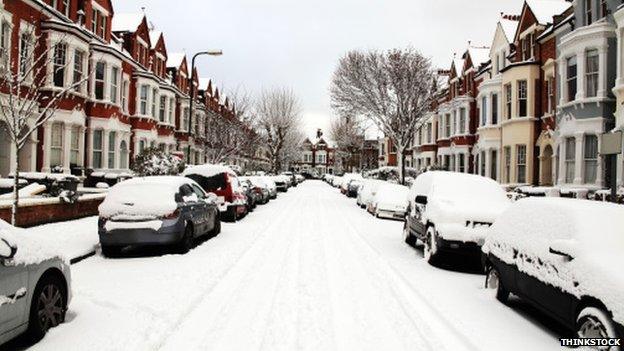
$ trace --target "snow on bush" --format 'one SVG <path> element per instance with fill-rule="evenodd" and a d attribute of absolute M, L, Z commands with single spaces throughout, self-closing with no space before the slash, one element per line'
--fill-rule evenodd
<path fill-rule="evenodd" d="M 134 159 L 132 166 L 132 170 L 140 177 L 166 175 L 177 175 L 183 172 L 185 168 L 185 162 L 179 157 L 165 152 L 158 148 L 147 148 Z"/>
<path fill-rule="evenodd" d="M 146 177 L 127 180 L 119 183 L 110 188 L 108 194 L 103 202 L 99 207 L 99 213 L 101 217 L 109 218 L 119 216 L 134 216 L 152 218 L 166 215 L 175 211 L 177 207 L 175 196 L 179 189 L 184 184 L 190 184 L 195 182 L 190 179 L 184 177 L 168 176 L 155 176 L 153 177 Z"/>
<path fill-rule="evenodd" d="M 624 207 L 620 205 L 582 200 L 559 198 L 527 198 L 517 202 L 506 211 L 493 225 L 483 247 L 484 253 L 494 255 L 506 263 L 517 267 L 520 271 L 558 288 L 577 297 L 590 296 L 599 299 L 612 312 L 614 319 L 620 323 L 624 323 L 624 278 L 620 272 L 624 264 Z M 550 248 L 571 255 L 571 260 L 550 252 Z"/>

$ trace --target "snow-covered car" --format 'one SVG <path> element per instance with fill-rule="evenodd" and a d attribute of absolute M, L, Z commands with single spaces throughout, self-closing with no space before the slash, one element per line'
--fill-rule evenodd
<path fill-rule="evenodd" d="M 269 187 L 263 179 L 259 177 L 253 176 L 243 177 L 240 178 L 248 180 L 253 188 L 254 193 L 258 196 L 257 201 L 258 204 L 265 204 L 269 202 L 271 196 L 270 192 Z"/>
<path fill-rule="evenodd" d="M 298 182 L 296 181 L 296 177 L 294 173 L 292 172 L 284 172 L 280 175 L 285 177 L 289 180 L 287 180 L 288 184 L 289 187 L 293 187 L 298 185 Z"/>
<path fill-rule="evenodd" d="M 356 179 L 352 179 L 349 183 L 347 187 L 347 191 L 346 193 L 347 197 L 353 198 L 357 197 L 360 188 L 363 184 L 363 178 L 362 180 Z"/>
<path fill-rule="evenodd" d="M 98 231 L 102 252 L 106 256 L 113 257 L 118 255 L 125 246 L 144 246 L 175 245 L 178 251 L 184 253 L 189 251 L 196 237 L 207 235 L 214 236 L 220 232 L 220 222 L 219 213 L 216 203 L 216 194 L 209 195 L 194 181 L 186 177 L 168 176 L 132 178 L 117 184 L 110 189 L 104 201 L 99 207 Z"/>
<path fill-rule="evenodd" d="M 206 192 L 216 194 L 218 198 L 218 205 L 221 212 L 221 219 L 225 221 L 234 222 L 245 215 L 247 210 L 247 198 L 243 191 L 236 172 L 228 166 L 209 164 L 188 166 L 183 173 L 183 176 L 190 178 L 199 184 Z"/>
<path fill-rule="evenodd" d="M 624 338 L 624 277 L 621 273 L 624 262 L 624 206 L 615 204 L 563 198 L 529 198 L 520 200 L 503 213 L 493 225 L 483 247 L 488 266 L 486 285 L 500 301 L 505 302 L 511 293 L 527 301 L 575 332 L 581 338 Z M 621 348 L 605 348 L 613 351 Z"/>
<path fill-rule="evenodd" d="M 505 192 L 497 182 L 489 178 L 470 174 L 440 171 L 431 171 L 418 176 L 411 187 L 409 197 L 409 210 L 403 233 L 406 243 L 413 246 L 417 239 L 424 243 L 424 255 L 426 260 L 431 263 L 437 260 L 440 252 L 466 253 L 470 255 L 481 255 L 481 246 L 487 234 L 489 228 L 495 220 L 511 203 L 508 199 Z"/>
<path fill-rule="evenodd" d="M 408 196 L 409 190 L 406 186 L 385 182 L 379 186 L 373 198 L 368 210 L 378 218 L 399 219 L 404 221 L 408 205 Z"/>
<path fill-rule="evenodd" d="M 339 185 L 342 194 L 347 194 L 349 184 L 352 180 L 356 180 L 361 181 L 364 179 L 361 174 L 353 173 L 348 173 L 344 174 Z"/>
<path fill-rule="evenodd" d="M 358 191 L 358 193 L 356 201 L 358 205 L 362 208 L 367 209 L 371 202 L 379 186 L 384 183 L 384 181 L 375 179 L 364 179 L 362 186 Z"/>
<path fill-rule="evenodd" d="M 326 174 L 323 176 L 323 180 L 328 183 L 331 184 L 334 177 L 332 174 Z"/>
<path fill-rule="evenodd" d="M 278 191 L 283 192 L 287 192 L 290 186 L 290 179 L 288 176 L 280 175 L 279 175 L 271 177 L 276 185 Z"/>
<path fill-rule="evenodd" d="M 63 258 L 61 254 L 41 245 L 27 236 L 26 229 L 15 228 L 0 219 L 0 345 L 25 332 L 32 340 L 40 340 L 48 330 L 64 322 L 66 313 L 71 297 L 71 276 L 69 262 Z"/>
<path fill-rule="evenodd" d="M 268 176 L 258 176 L 258 178 L 262 180 L 267 186 L 269 191 L 270 199 L 274 199 L 277 198 L 277 192 L 278 194 L 277 186 L 275 182 L 272 177 Z"/>
<path fill-rule="evenodd" d="M 334 176 L 332 179 L 331 183 L 333 187 L 338 188 L 339 188 L 342 183 L 343 176 Z"/>
<path fill-rule="evenodd" d="M 306 179 L 304 175 L 300 174 L 296 174 L 295 177 L 298 184 L 303 183 Z"/>

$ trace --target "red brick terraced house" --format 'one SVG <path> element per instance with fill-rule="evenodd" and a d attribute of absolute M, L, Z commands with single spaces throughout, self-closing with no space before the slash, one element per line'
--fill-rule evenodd
<path fill-rule="evenodd" d="M 326 174 L 334 174 L 335 168 L 335 149 L 331 147 L 322 137 L 313 142 L 308 138 L 305 139 L 301 146 L 301 160 L 297 161 L 293 163 L 293 170 L 297 172 L 315 172 L 319 176 Z"/>
<path fill-rule="evenodd" d="M 189 74 L 192 74 L 193 82 L 198 87 L 198 71 L 190 73 L 185 54 L 168 54 L 164 33 L 151 30 L 144 14 L 115 14 L 111 0 L 0 0 L 0 16 L 3 27 L 2 49 L 8 50 L 12 69 L 18 73 L 20 56 L 29 57 L 24 52 L 29 46 L 23 44 L 38 39 L 40 48 L 52 48 L 49 54 L 54 56 L 43 75 L 32 79 L 45 79 L 45 90 L 58 91 L 88 77 L 86 81 L 59 101 L 58 110 L 26 143 L 19 155 L 21 171 L 61 172 L 83 175 L 85 171 L 122 172 L 129 170 L 132 158 L 147 147 L 160 147 L 167 151 L 181 155 L 191 152 L 191 163 L 203 163 L 205 159 L 202 135 L 205 131 L 204 119 L 208 109 L 217 109 L 223 115 L 231 112 L 228 104 L 221 104 L 217 92 L 209 106 L 197 101 L 192 127 L 189 123 Z M 13 169 L 15 162 L 7 134 L 0 126 L 0 176 L 7 176 Z M 26 34 L 34 32 L 33 39 Z"/>
<path fill-rule="evenodd" d="M 488 61 L 489 48 L 469 45 L 468 49 L 458 58 L 453 59 L 449 75 L 448 92 L 447 96 L 442 98 L 438 107 L 437 122 L 437 164 L 449 170 L 466 173 L 473 173 L 473 165 L 472 148 L 475 143 L 475 137 L 478 121 L 478 114 L 476 100 L 478 93 L 478 82 L 476 78 L 480 66 Z"/>

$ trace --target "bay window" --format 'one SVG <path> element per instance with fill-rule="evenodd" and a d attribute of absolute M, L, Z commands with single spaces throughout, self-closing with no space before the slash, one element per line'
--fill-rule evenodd
<path fill-rule="evenodd" d="M 599 67 L 599 59 L 598 50 L 593 49 L 586 52 L 586 97 L 596 97 L 598 89 Z"/>
<path fill-rule="evenodd" d="M 509 146 L 505 146 L 504 149 L 504 182 L 508 184 L 510 183 L 511 163 L 511 147 Z"/>
<path fill-rule="evenodd" d="M 80 156 L 80 137 L 81 131 L 80 127 L 75 126 L 71 128 L 70 137 L 70 165 L 76 165 L 80 164 L 79 160 Z"/>
<path fill-rule="evenodd" d="M 161 95 L 160 97 L 159 112 L 159 121 L 162 123 L 166 122 L 165 121 L 165 114 L 167 97 L 165 95 Z"/>
<path fill-rule="evenodd" d="M 498 123 L 498 94 L 493 94 L 491 98 L 491 116 L 492 114 L 491 123 L 493 125 L 497 125 Z"/>
<path fill-rule="evenodd" d="M 157 118 L 157 105 L 158 93 L 158 89 L 154 88 L 152 89 L 151 104 L 151 115 L 153 118 Z"/>
<path fill-rule="evenodd" d="M 527 115 L 527 81 L 525 80 L 522 80 L 518 81 L 518 116 L 521 117 L 526 117 Z"/>
<path fill-rule="evenodd" d="M 102 163 L 103 141 L 103 130 L 94 130 L 93 132 L 92 141 L 93 145 L 92 146 L 92 165 L 94 169 L 102 168 Z"/>
<path fill-rule="evenodd" d="M 60 123 L 54 123 L 51 127 L 50 153 L 50 166 L 52 167 L 61 166 L 63 162 L 63 156 L 62 158 L 63 150 L 63 125 Z"/>
<path fill-rule="evenodd" d="M 125 140 L 122 140 L 120 144 L 120 162 L 119 166 L 121 169 L 125 169 L 129 168 L 128 159 L 128 157 L 129 153 L 127 144 Z"/>
<path fill-rule="evenodd" d="M 505 84 L 505 92 L 506 110 L 506 114 L 505 119 L 510 119 L 512 115 L 512 89 L 511 84 L 507 84 L 506 86 Z"/>
<path fill-rule="evenodd" d="M 462 107 L 461 109 L 460 107 L 459 120 L 459 134 L 465 134 L 466 130 L 466 121 L 467 123 L 466 116 L 466 109 Z"/>
<path fill-rule="evenodd" d="M 20 36 L 20 55 L 19 59 L 20 64 L 19 69 L 20 67 L 20 76 L 24 77 L 31 72 L 29 72 L 31 68 L 33 57 L 32 58 L 33 52 L 33 47 L 32 38 L 30 33 L 22 33 Z"/>
<path fill-rule="evenodd" d="M 566 69 L 567 91 L 567 101 L 571 102 L 576 99 L 577 87 L 577 69 L 576 56 L 571 56 L 573 57 L 568 58 L 566 62 Z"/>
<path fill-rule="evenodd" d="M 115 104 L 119 103 L 118 102 L 119 82 L 119 68 L 117 67 L 112 67 L 111 70 L 111 78 L 110 83 L 111 81 L 110 92 L 110 101 Z"/>
<path fill-rule="evenodd" d="M 526 153 L 527 151 L 526 145 L 516 145 L 516 173 L 517 183 L 526 183 L 527 157 Z"/>
<path fill-rule="evenodd" d="M 140 114 L 143 115 L 147 115 L 148 104 L 149 88 L 147 85 L 141 85 L 140 90 Z"/>
<path fill-rule="evenodd" d="M 487 124 L 487 97 L 482 97 L 481 108 L 481 125 L 484 126 Z"/>
<path fill-rule="evenodd" d="M 169 101 L 168 121 L 168 123 L 173 124 L 174 122 L 174 116 L 175 102 L 175 98 L 170 98 Z"/>
<path fill-rule="evenodd" d="M 115 131 L 111 131 L 110 133 L 109 131 L 108 144 L 108 168 L 110 169 L 114 169 L 115 167 L 115 157 L 116 133 Z"/>
<path fill-rule="evenodd" d="M 64 43 L 57 43 L 54 49 L 54 63 L 53 67 L 54 71 L 53 73 L 54 85 L 57 87 L 64 87 L 65 81 L 64 82 L 65 77 L 66 59 L 66 52 L 67 48 Z"/>
<path fill-rule="evenodd" d="M 592 10 L 593 4 L 593 0 L 585 0 L 585 13 L 586 25 L 589 25 L 593 23 L 593 15 Z"/>
<path fill-rule="evenodd" d="M 76 49 L 74 52 L 74 61 L 73 74 L 72 83 L 74 86 L 74 90 L 78 92 L 82 91 L 81 86 L 83 84 L 78 84 L 83 80 L 84 68 L 84 60 L 85 54 L 82 50 Z"/>
<path fill-rule="evenodd" d="M 565 179 L 566 183 L 574 183 L 575 171 L 576 146 L 575 137 L 569 137 L 565 139 Z"/>
<path fill-rule="evenodd" d="M 100 100 L 104 100 L 105 84 L 105 74 L 106 64 L 100 61 L 96 63 L 95 74 L 95 99 Z"/>
<path fill-rule="evenodd" d="M 584 142 L 584 183 L 595 183 L 597 178 L 598 154 L 598 140 L 596 135 L 586 135 Z"/>

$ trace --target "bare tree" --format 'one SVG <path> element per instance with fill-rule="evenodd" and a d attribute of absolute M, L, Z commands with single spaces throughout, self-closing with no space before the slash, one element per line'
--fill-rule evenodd
<path fill-rule="evenodd" d="M 365 52 L 359 51 L 351 51 L 341 58 L 333 77 L 330 91 L 332 107 L 340 116 L 362 116 L 375 124 L 396 146 L 401 180 L 405 182 L 405 152 L 410 145 L 415 133 L 422 124 L 425 115 L 430 108 L 433 97 L 433 85 L 434 75 L 430 61 L 413 48 L 393 49 L 386 52 L 374 51 Z"/>
<path fill-rule="evenodd" d="M 80 76 L 74 76 L 70 85 L 54 89 L 50 88 L 56 73 L 65 72 L 69 64 L 66 47 L 63 43 L 63 38 L 54 46 L 47 46 L 47 37 L 37 33 L 33 29 L 20 34 L 21 46 L 19 55 L 12 60 L 7 49 L 0 52 L 0 119 L 13 146 L 14 165 L 14 178 L 12 214 L 11 220 L 13 225 L 16 225 L 19 200 L 19 174 L 20 170 L 19 153 L 33 133 L 55 114 L 60 100 L 89 79 L 89 75 L 87 71 Z"/>
<path fill-rule="evenodd" d="M 276 173 L 280 171 L 286 163 L 294 161 L 299 150 L 299 144 L 303 139 L 301 129 L 302 120 L 299 100 L 291 90 L 283 88 L 275 88 L 277 89 L 266 90 L 262 92 L 256 102 L 256 107 L 258 131 L 260 132 L 270 157 L 271 171 Z"/>
<path fill-rule="evenodd" d="M 253 103 L 251 95 L 245 91 L 238 89 L 228 96 L 228 105 L 232 109 L 217 113 L 212 111 L 208 111 L 206 119 L 206 134 L 205 147 L 209 162 L 214 163 L 221 163 L 238 156 L 252 157 L 260 138 L 254 127 L 254 120 L 252 111 Z"/>
<path fill-rule="evenodd" d="M 352 171 L 356 168 L 361 168 L 361 155 L 365 137 L 364 133 L 364 129 L 359 118 L 351 117 L 340 117 L 332 120 L 330 127 L 330 136 L 336 145 L 336 156 L 345 160 L 346 165 L 345 169 L 348 171 Z"/>

